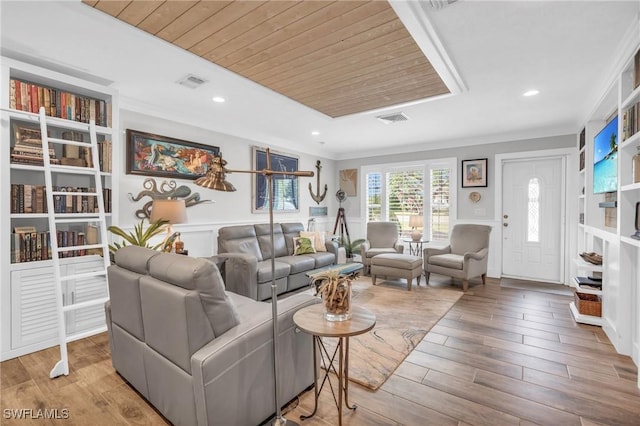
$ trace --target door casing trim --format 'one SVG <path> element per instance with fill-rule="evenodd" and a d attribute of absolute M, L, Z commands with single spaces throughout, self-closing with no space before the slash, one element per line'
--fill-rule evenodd
<path fill-rule="evenodd" d="M 495 155 L 494 180 L 496 187 L 494 195 L 494 221 L 499 224 L 496 231 L 499 234 L 496 239 L 498 246 L 495 253 L 499 255 L 499 266 L 498 270 L 501 278 L 502 276 L 503 257 L 502 246 L 503 237 L 502 222 L 503 192 L 503 166 L 505 162 L 518 160 L 554 158 L 561 158 L 562 162 L 562 175 L 563 179 L 561 191 L 561 198 L 563 202 L 561 206 L 562 211 L 561 214 L 562 219 L 561 228 L 561 258 L 562 258 L 560 275 L 561 279 L 561 283 L 565 284 L 569 283 L 567 274 L 570 269 L 567 256 L 569 243 L 569 237 L 567 229 L 567 224 L 572 222 L 568 219 L 567 198 L 567 184 L 570 180 L 568 174 L 571 169 L 566 162 L 574 155 L 575 148 L 559 148 L 559 149 L 528 151 Z"/>

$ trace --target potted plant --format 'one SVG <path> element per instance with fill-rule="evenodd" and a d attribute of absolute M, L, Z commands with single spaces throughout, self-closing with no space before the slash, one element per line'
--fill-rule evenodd
<path fill-rule="evenodd" d="M 119 249 L 129 244 L 148 248 L 155 250 L 163 246 L 164 241 L 161 242 L 152 246 L 149 242 L 153 237 L 166 231 L 166 226 L 169 221 L 161 220 L 150 223 L 148 227 L 144 229 L 145 218 L 140 223 L 134 226 L 134 230 L 128 233 L 118 226 L 113 225 L 108 227 L 108 230 L 112 233 L 123 238 L 122 243 L 115 242 L 109 245 L 110 252 L 114 253 Z"/>
<path fill-rule="evenodd" d="M 345 248 L 346 257 L 350 260 L 353 259 L 354 255 L 359 253 L 361 244 L 366 241 L 363 239 L 357 239 L 352 242 L 348 236 L 342 235 L 339 242 L 339 246 Z"/>
<path fill-rule="evenodd" d="M 350 276 L 342 276 L 338 271 L 332 270 L 322 272 L 313 276 L 311 282 L 316 288 L 316 295 L 320 295 L 323 301 L 325 312 L 325 318 L 330 321 L 343 321 L 351 318 L 351 280 Z"/>

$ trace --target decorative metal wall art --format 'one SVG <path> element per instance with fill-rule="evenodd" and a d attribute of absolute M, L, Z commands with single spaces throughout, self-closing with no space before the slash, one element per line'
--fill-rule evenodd
<path fill-rule="evenodd" d="M 320 173 L 322 168 L 320 159 L 316 163 L 317 175 L 317 192 L 314 194 L 312 187 L 312 182 L 309 183 L 309 191 L 313 200 L 318 204 L 323 201 L 326 196 L 328 187 L 326 183 L 324 187 L 324 192 L 320 195 Z"/>
<path fill-rule="evenodd" d="M 135 214 L 138 219 L 149 219 L 151 214 L 151 206 L 154 199 L 184 199 L 186 207 L 190 207 L 205 202 L 213 202 L 213 200 L 200 200 L 200 193 L 191 193 L 191 189 L 185 185 L 178 186 L 174 180 L 168 181 L 163 181 L 158 188 L 156 181 L 152 178 L 146 178 L 143 183 L 144 189 L 135 196 L 131 193 L 128 193 L 130 200 L 136 202 L 147 196 L 152 199 L 145 203 L 142 208 L 136 210 Z"/>

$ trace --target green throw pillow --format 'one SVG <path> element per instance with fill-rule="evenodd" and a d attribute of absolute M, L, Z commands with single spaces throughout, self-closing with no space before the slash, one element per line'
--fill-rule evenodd
<path fill-rule="evenodd" d="M 312 240 L 309 238 L 301 237 L 297 237 L 293 239 L 294 243 L 294 255 L 310 254 L 316 252 L 314 248 Z"/>

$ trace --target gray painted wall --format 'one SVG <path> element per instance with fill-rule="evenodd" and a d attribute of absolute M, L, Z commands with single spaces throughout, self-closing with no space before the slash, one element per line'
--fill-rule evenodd
<path fill-rule="evenodd" d="M 492 220 L 494 216 L 495 181 L 493 182 L 495 162 L 495 155 L 500 154 L 572 147 L 576 147 L 576 135 L 571 134 L 550 137 L 486 144 L 478 146 L 467 146 L 443 149 L 427 150 L 391 155 L 377 156 L 337 161 L 336 170 L 355 168 L 359 169 L 357 197 L 349 197 L 343 204 L 347 216 L 357 218 L 361 216 L 361 198 L 363 194 L 361 184 L 360 167 L 370 165 L 409 162 L 424 160 L 450 158 L 457 158 L 457 168 L 456 172 L 458 177 L 457 200 L 457 215 L 459 220 Z M 462 160 L 474 159 L 488 158 L 488 186 L 484 188 L 460 188 L 460 165 Z M 471 203 L 468 198 L 470 192 L 479 191 L 482 197 L 478 203 Z M 336 173 L 336 183 L 339 177 Z"/>
<path fill-rule="evenodd" d="M 121 110 L 120 118 L 122 131 L 121 138 L 122 144 L 120 164 L 125 164 L 126 128 L 220 147 L 229 169 L 243 170 L 252 169 L 252 146 L 266 146 L 259 142 L 231 136 L 168 120 L 127 110 Z M 196 185 L 190 180 L 176 180 L 177 185 L 186 185 L 194 192 L 200 193 L 200 199 L 212 199 L 216 203 L 205 203 L 187 208 L 189 225 L 203 224 L 267 223 L 269 218 L 266 213 L 255 214 L 251 213 L 252 175 L 241 173 L 228 174 L 227 178 L 236 188 L 237 192 L 222 192 L 210 190 Z M 151 199 L 147 197 L 138 202 L 131 201 L 126 193 L 138 194 L 143 188 L 144 176 L 126 174 L 123 167 L 120 183 L 119 221 L 121 226 L 130 226 L 140 222 L 134 215 L 135 210 Z M 335 161 L 299 153 L 288 151 L 286 152 L 299 157 L 299 169 L 316 171 L 316 160 L 322 161 L 321 184 L 329 184 L 328 195 L 320 206 L 328 206 L 329 216 L 326 220 L 334 220 L 337 203 L 333 195 L 337 189 L 332 187 L 335 181 L 332 177 L 337 174 L 335 167 Z M 318 205 L 311 198 L 308 187 L 310 181 L 316 193 L 316 178 L 300 178 L 299 187 L 300 212 L 296 213 L 281 213 L 273 215 L 276 222 L 289 222 L 300 221 L 306 224 L 309 213 L 309 207 Z M 159 185 L 166 178 L 155 178 Z"/>

